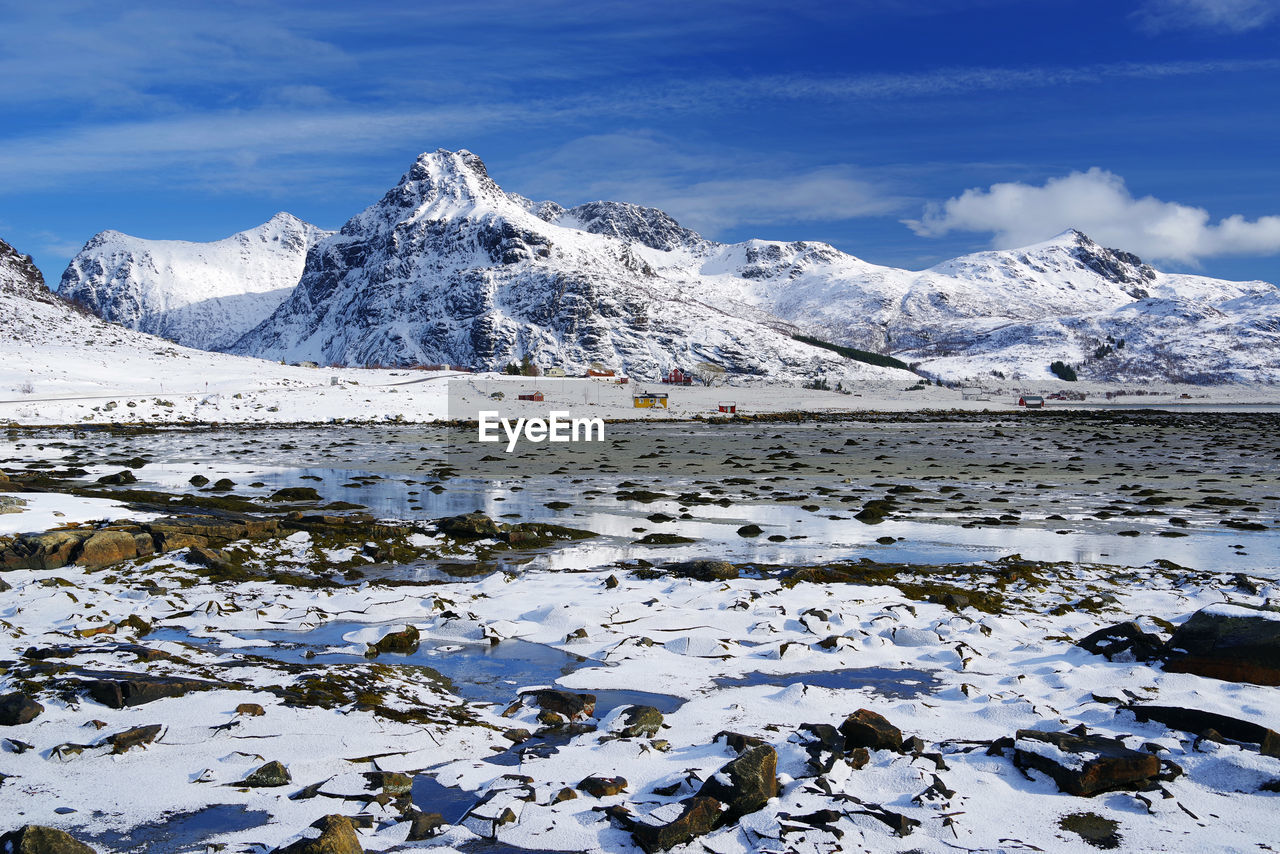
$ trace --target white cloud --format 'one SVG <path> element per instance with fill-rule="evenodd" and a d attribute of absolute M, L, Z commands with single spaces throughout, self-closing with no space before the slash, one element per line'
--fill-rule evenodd
<path fill-rule="evenodd" d="M 1133 15 L 1139 27 L 1152 34 L 1179 29 L 1205 29 L 1230 33 L 1240 33 L 1265 27 L 1280 16 L 1280 5 L 1274 0 L 1147 0 Z"/>
<path fill-rule="evenodd" d="M 1119 175 L 1097 168 L 1047 180 L 1043 187 L 1017 183 L 997 183 L 986 189 L 971 189 L 942 203 L 929 203 L 920 220 L 903 221 L 921 236 L 939 236 L 954 231 L 992 232 L 994 248 L 1012 248 L 1038 242 L 1074 226 L 1104 245 L 1133 252 L 1145 258 L 1194 264 L 1203 258 L 1231 255 L 1267 255 L 1280 253 L 1280 216 L 1264 216 L 1252 221 L 1235 214 L 1212 224 L 1207 210 L 1151 197 L 1134 198 Z"/>

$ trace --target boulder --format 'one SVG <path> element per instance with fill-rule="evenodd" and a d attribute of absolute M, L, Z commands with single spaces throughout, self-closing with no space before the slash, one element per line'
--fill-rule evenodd
<path fill-rule="evenodd" d="M 163 732 L 163 726 L 159 724 L 154 724 L 132 728 L 106 737 L 102 743 L 112 745 L 112 754 L 122 754 L 135 747 L 145 747 L 153 742 Z"/>
<path fill-rule="evenodd" d="M 1137 623 L 1130 621 L 1100 629 L 1081 639 L 1076 645 L 1093 654 L 1101 655 L 1110 661 L 1132 662 L 1137 661 L 1148 662 L 1160 658 L 1165 650 L 1164 641 L 1157 635 L 1143 631 Z"/>
<path fill-rule="evenodd" d="M 802 724 L 798 730 L 808 757 L 808 768 L 814 775 L 825 774 L 833 769 L 836 761 L 845 754 L 845 737 L 835 726 L 828 724 Z"/>
<path fill-rule="evenodd" d="M 637 821 L 632 824 L 632 837 L 636 844 L 648 854 L 666 850 L 688 842 L 711 831 L 720 821 L 724 806 L 713 797 L 694 796 L 680 802 L 681 812 L 671 821 L 661 824 L 651 824 Z"/>
<path fill-rule="evenodd" d="M 1154 779 L 1161 771 L 1160 761 L 1154 754 L 1129 749 L 1120 740 L 1098 736 L 1030 730 L 1018 730 L 1014 744 L 1014 762 L 1019 768 L 1039 770 L 1052 778 L 1062 792 L 1085 797 L 1118 789 L 1141 787 Z"/>
<path fill-rule="evenodd" d="M 99 703 L 117 709 L 141 705 L 160 699 L 183 696 L 194 691 L 205 690 L 222 687 L 221 683 L 180 676 L 163 676 L 126 672 L 102 671 L 80 671 L 65 681 L 68 686 L 83 691 Z"/>
<path fill-rule="evenodd" d="M 0 566 L 7 570 L 16 569 L 44 570 L 61 568 L 71 563 L 82 542 L 91 535 L 91 531 L 60 530 L 43 533 L 18 535 L 0 554 Z"/>
<path fill-rule="evenodd" d="M 411 625 L 406 625 L 402 630 L 389 633 L 377 641 L 373 646 L 378 653 L 391 653 L 410 654 L 418 650 L 420 643 L 420 634 L 417 628 Z"/>
<path fill-rule="evenodd" d="M 624 777 L 605 777 L 592 775 L 584 779 L 577 784 L 577 789 L 598 798 L 602 798 L 619 794 L 629 785 Z"/>
<path fill-rule="evenodd" d="M 1280 733 L 1257 723 L 1245 721 L 1222 714 L 1178 707 L 1150 705 L 1132 705 L 1127 707 L 1140 722 L 1155 721 L 1169 727 L 1198 735 L 1210 730 L 1215 731 L 1228 739 L 1241 742 L 1258 743 L 1261 754 L 1280 758 Z"/>
<path fill-rule="evenodd" d="M 340 815 L 327 815 L 311 825 L 321 831 L 318 837 L 300 839 L 286 846 L 275 849 L 275 854 L 364 854 L 353 824 L 348 817 Z"/>
<path fill-rule="evenodd" d="M 259 704 L 246 702 L 238 704 L 235 710 L 236 714 L 247 716 L 261 716 L 265 715 L 265 709 Z"/>
<path fill-rule="evenodd" d="M 77 565 L 93 568 L 106 566 L 139 556 L 134 532 L 105 530 L 95 532 L 84 542 L 80 552 L 73 562 Z"/>
<path fill-rule="evenodd" d="M 269 761 L 252 772 L 236 785 L 253 788 L 264 788 L 285 786 L 293 781 L 287 768 L 278 761 Z"/>
<path fill-rule="evenodd" d="M 421 841 L 429 839 L 438 834 L 446 823 L 441 813 L 432 812 L 424 812 L 411 808 L 405 815 L 409 823 L 408 835 L 405 841 Z"/>
<path fill-rule="evenodd" d="M 874 750 L 883 749 L 901 752 L 903 748 L 903 733 L 880 714 L 866 709 L 861 709 L 847 717 L 838 729 L 845 737 L 845 748 L 846 752 L 859 748 Z"/>
<path fill-rule="evenodd" d="M 103 476 L 98 478 L 96 482 L 106 485 L 124 485 L 136 483 L 138 478 L 129 470 L 123 470 L 119 472 Z"/>
<path fill-rule="evenodd" d="M 501 533 L 499 526 L 495 521 L 483 513 L 477 511 L 471 513 L 442 519 L 437 522 L 437 530 L 441 533 L 456 539 L 476 539 L 496 537 Z"/>
<path fill-rule="evenodd" d="M 1249 682 L 1261 685 L 1280 686 L 1280 611 L 1225 604 L 1211 605 L 1195 613 L 1175 631 L 1169 642 L 1165 667 L 1166 671 L 1190 673 L 1233 682 Z"/>
<path fill-rule="evenodd" d="M 669 563 L 662 567 L 668 572 L 676 576 L 705 581 L 733 580 L 739 578 L 739 569 L 730 563 L 722 560 L 700 559 L 689 561 Z"/>
<path fill-rule="evenodd" d="M 194 565 L 219 570 L 228 570 L 232 568 L 230 556 L 224 551 L 210 548 L 203 546 L 194 545 L 187 550 L 185 557 L 188 562 Z"/>
<path fill-rule="evenodd" d="M 664 717 L 662 713 L 654 707 L 645 705 L 634 705 L 623 712 L 620 719 L 621 727 L 618 731 L 619 735 L 626 738 L 651 737 L 657 733 L 663 725 Z"/>
<path fill-rule="evenodd" d="M 95 854 L 95 849 L 77 840 L 65 831 L 38 825 L 27 825 L 0 837 L 0 850 L 8 854 Z"/>
<path fill-rule="evenodd" d="M 722 817 L 724 822 L 736 821 L 743 816 L 763 808 L 770 799 L 776 796 L 778 791 L 776 774 L 777 754 L 772 746 L 765 744 L 747 750 L 722 767 L 703 784 L 697 793 L 699 797 L 713 798 L 725 807 Z"/>
<path fill-rule="evenodd" d="M 369 788 L 378 790 L 394 796 L 407 794 L 412 790 L 413 781 L 411 777 L 403 773 L 386 771 L 371 771 L 362 774 Z"/>
<path fill-rule="evenodd" d="M 44 711 L 44 707 L 39 703 L 19 691 L 0 695 L 0 725 L 7 726 L 21 725 L 32 721 Z"/>
<path fill-rule="evenodd" d="M 524 696 L 532 695 L 541 710 L 560 715 L 569 720 L 580 720 L 590 717 L 594 714 L 596 698 L 595 694 L 580 694 L 559 690 L 546 689 L 530 692 Z"/>
<path fill-rule="evenodd" d="M 287 487 L 274 491 L 267 500 L 274 502 L 317 502 L 322 500 L 320 495 L 316 489 L 311 487 Z"/>

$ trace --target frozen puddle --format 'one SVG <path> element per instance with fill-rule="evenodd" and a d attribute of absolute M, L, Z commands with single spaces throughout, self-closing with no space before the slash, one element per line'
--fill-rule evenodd
<path fill-rule="evenodd" d="M 785 687 L 798 683 L 806 686 L 842 690 L 857 690 L 870 689 L 876 694 L 891 699 L 909 699 L 924 696 L 937 690 L 943 685 L 932 672 L 906 668 L 867 667 L 813 672 L 776 674 L 760 672 L 753 672 L 734 677 L 723 677 L 713 680 L 717 688 L 733 688 L 763 686 Z"/>

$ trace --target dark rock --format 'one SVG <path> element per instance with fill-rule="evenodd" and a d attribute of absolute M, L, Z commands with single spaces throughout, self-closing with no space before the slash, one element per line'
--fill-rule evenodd
<path fill-rule="evenodd" d="M 0 837 L 0 850 L 8 854 L 95 854 L 95 849 L 77 840 L 65 831 L 37 825 L 27 825 Z"/>
<path fill-rule="evenodd" d="M 620 583 L 616 575 L 611 574 L 606 578 L 605 583 L 606 589 L 616 589 Z"/>
<path fill-rule="evenodd" d="M 390 633 L 384 636 L 373 646 L 380 653 L 391 653 L 410 654 L 418 650 L 420 643 L 420 634 L 417 628 L 411 625 L 406 625 L 402 630 Z"/>
<path fill-rule="evenodd" d="M 483 513 L 477 511 L 472 513 L 442 519 L 437 522 L 437 530 L 445 535 L 458 539 L 475 539 L 497 537 L 501 533 L 498 523 Z"/>
<path fill-rule="evenodd" d="M 97 479 L 98 483 L 109 485 L 124 485 L 136 483 L 138 478 L 129 470 L 123 470 L 119 472 L 103 476 Z"/>
<path fill-rule="evenodd" d="M 1162 656 L 1166 646 L 1159 636 L 1144 631 L 1134 622 L 1130 621 L 1100 629 L 1081 639 L 1076 645 L 1091 653 L 1104 656 L 1107 660 L 1127 662 L 1137 661 L 1150 662 Z"/>
<path fill-rule="evenodd" d="M 1127 748 L 1120 740 L 1090 735 L 1081 736 L 1068 733 L 1019 730 L 1016 735 L 1013 760 L 1018 767 L 1036 769 L 1050 776 L 1062 791 L 1075 795 L 1089 797 L 1102 792 L 1144 785 L 1161 772 L 1159 759 L 1152 754 Z M 1071 754 L 1068 764 L 1064 764 L 1059 754 Z"/>
<path fill-rule="evenodd" d="M 1156 721 L 1168 727 L 1199 735 L 1211 729 L 1233 741 L 1255 743 L 1259 744 L 1261 754 L 1280 758 L 1280 734 L 1260 724 L 1230 717 L 1222 714 L 1178 707 L 1149 705 L 1132 705 L 1127 707 L 1140 722 Z"/>
<path fill-rule="evenodd" d="M 397 772 L 380 771 L 364 772 L 363 776 L 371 789 L 376 789 L 388 794 L 395 796 L 406 794 L 411 791 L 413 783 L 412 778 L 405 774 Z"/>
<path fill-rule="evenodd" d="M 619 731 L 620 735 L 628 738 L 651 737 L 657 733 L 663 724 L 664 717 L 660 711 L 652 706 L 642 705 L 635 705 L 626 710 L 622 715 L 621 719 L 623 726 Z"/>
<path fill-rule="evenodd" d="M 341 815 L 328 815 L 314 823 L 312 826 L 321 830 L 319 837 L 300 839 L 289 845 L 276 849 L 277 854 L 364 854 L 351 819 Z"/>
<path fill-rule="evenodd" d="M 705 581 L 733 580 L 739 578 L 739 569 L 727 561 L 704 559 L 690 561 L 671 563 L 666 564 L 663 568 L 668 572 L 676 576 Z"/>
<path fill-rule="evenodd" d="M 544 711 L 559 715 L 569 720 L 580 720 L 590 717 L 594 714 L 596 700 L 595 694 L 580 694 L 564 691 L 548 689 L 531 692 L 525 696 L 532 695 L 540 708 Z"/>
<path fill-rule="evenodd" d="M 734 752 L 739 754 L 752 747 L 757 747 L 766 743 L 761 738 L 723 729 L 715 735 L 713 742 L 723 742 Z"/>
<path fill-rule="evenodd" d="M 514 744 L 520 744 L 529 741 L 532 737 L 531 732 L 525 728 L 508 728 L 503 732 L 503 736 Z"/>
<path fill-rule="evenodd" d="M 602 798 L 619 794 L 629 785 L 624 777 L 612 777 L 590 776 L 577 783 L 576 788 L 597 798 Z"/>
<path fill-rule="evenodd" d="M 567 786 L 561 788 L 551 799 L 551 803 L 554 804 L 576 799 L 578 796 L 575 790 Z"/>
<path fill-rule="evenodd" d="M 212 483 L 214 484 L 208 488 L 212 491 L 228 491 L 235 487 L 235 482 L 228 478 L 222 478 Z"/>
<path fill-rule="evenodd" d="M 439 833 L 446 823 L 441 813 L 432 812 L 423 812 L 412 808 L 405 816 L 409 822 L 407 841 L 420 841 L 432 838 Z"/>
<path fill-rule="evenodd" d="M 763 533 L 763 529 L 758 525 L 752 523 L 740 527 L 736 533 L 740 536 L 746 538 L 755 537 L 760 535 Z"/>
<path fill-rule="evenodd" d="M 1168 644 L 1169 653 L 1164 668 L 1171 672 L 1184 672 L 1235 682 L 1249 682 L 1262 685 L 1280 686 L 1280 612 L 1236 605 L 1212 605 L 1195 613 L 1175 631 Z"/>
<path fill-rule="evenodd" d="M 715 774 L 705 781 L 697 793 L 698 797 L 710 797 L 725 805 L 724 822 L 736 821 L 743 816 L 763 808 L 769 799 L 777 796 L 777 780 L 776 776 L 777 754 L 772 746 L 766 744 L 751 748 L 719 769 Z"/>
<path fill-rule="evenodd" d="M 191 546 L 185 556 L 190 563 L 212 569 L 225 571 L 231 569 L 233 565 L 229 556 L 226 552 L 202 546 Z"/>
<path fill-rule="evenodd" d="M 845 736 L 845 750 L 850 751 L 859 747 L 875 750 L 883 749 L 901 752 L 903 748 L 903 736 L 900 730 L 892 725 L 883 716 L 866 709 L 861 709 L 847 717 L 838 730 Z"/>
<path fill-rule="evenodd" d="M 200 474 L 196 474 L 189 479 L 189 483 L 197 487 L 201 487 L 206 485 L 210 482 L 208 478 Z"/>
<path fill-rule="evenodd" d="M 635 541 L 635 544 L 651 546 L 654 545 L 671 545 L 688 544 L 697 541 L 692 538 L 670 533 L 655 532 L 646 535 Z"/>
<path fill-rule="evenodd" d="M 700 836 L 707 834 L 719 824 L 724 806 L 713 797 L 695 796 L 681 801 L 682 811 L 676 818 L 665 824 L 649 824 L 637 821 L 631 824 L 632 837 L 636 844 L 648 854 L 654 854 L 691 841 Z"/>
<path fill-rule="evenodd" d="M 122 754 L 135 747 L 144 747 L 152 743 L 163 732 L 163 726 L 159 724 L 135 727 L 106 737 L 102 743 L 112 745 L 112 754 Z"/>
<path fill-rule="evenodd" d="M 9 726 L 21 725 L 33 720 L 44 711 L 44 706 L 20 692 L 13 692 L 0 696 L 0 725 Z"/>
<path fill-rule="evenodd" d="M 828 724 L 803 724 L 799 729 L 806 752 L 809 756 L 808 765 L 810 771 L 815 775 L 824 774 L 831 771 L 835 764 L 845 753 L 845 737 L 835 726 Z"/>
<path fill-rule="evenodd" d="M 141 705 L 160 699 L 183 696 L 194 691 L 205 690 L 222 687 L 221 683 L 180 676 L 157 676 L 125 672 L 99 671 L 82 671 L 65 680 L 68 686 L 82 690 L 99 703 L 116 709 Z"/>
<path fill-rule="evenodd" d="M 319 502 L 322 498 L 316 489 L 311 487 L 287 487 L 274 491 L 267 500 L 274 502 Z"/>
<path fill-rule="evenodd" d="M 252 772 L 236 785 L 254 788 L 264 788 L 285 786 L 292 782 L 291 775 L 285 766 L 278 761 L 270 761 Z"/>

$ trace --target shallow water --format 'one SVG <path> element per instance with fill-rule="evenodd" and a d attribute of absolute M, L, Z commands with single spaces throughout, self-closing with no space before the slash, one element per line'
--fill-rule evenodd
<path fill-rule="evenodd" d="M 935 674 L 922 670 L 902 668 L 866 667 L 861 668 L 786 674 L 751 672 L 740 676 L 715 679 L 715 685 L 720 688 L 763 686 L 786 687 L 795 684 L 832 689 L 849 690 L 869 689 L 872 693 L 895 699 L 910 699 L 928 695 L 942 686 Z"/>
<path fill-rule="evenodd" d="M 87 841 L 104 849 L 116 852 L 145 852 L 149 854 L 165 854 L 192 850 L 192 840 L 203 840 L 213 836 L 261 826 L 271 817 L 266 811 L 249 811 L 244 805 L 216 804 L 197 811 L 169 816 L 162 821 L 136 826 L 125 832 L 108 831 L 86 836 Z"/>

